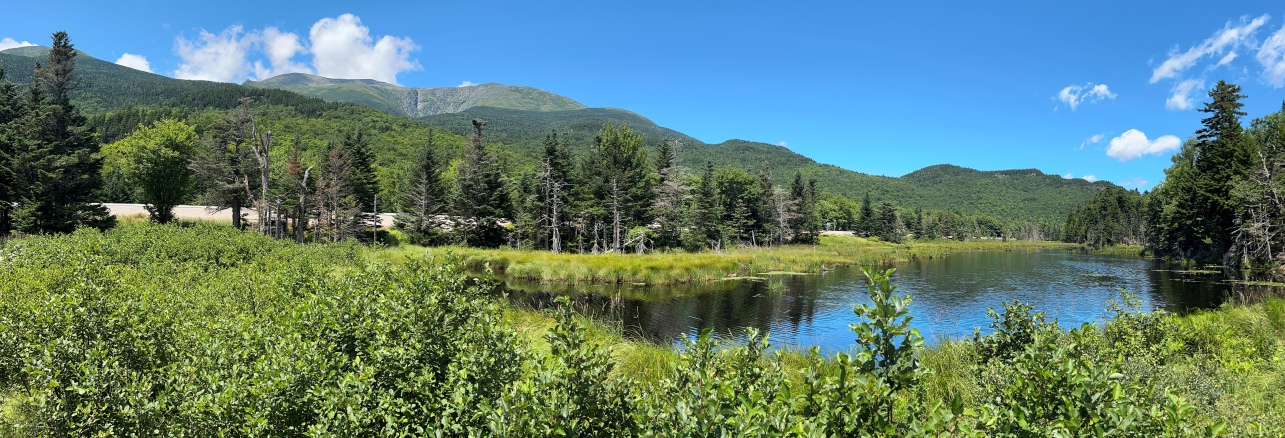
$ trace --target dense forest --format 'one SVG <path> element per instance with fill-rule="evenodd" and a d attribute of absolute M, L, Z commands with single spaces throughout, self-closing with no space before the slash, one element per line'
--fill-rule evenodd
<path fill-rule="evenodd" d="M 471 119 L 487 122 L 486 140 L 501 158 L 507 178 L 515 178 L 538 167 L 545 137 L 555 130 L 575 155 L 588 156 L 594 148 L 593 139 L 604 125 L 627 125 L 643 137 L 642 148 L 653 157 L 664 140 L 681 140 L 676 156 L 679 165 L 698 175 L 708 160 L 718 168 L 729 166 L 756 173 L 765 161 L 774 174 L 787 179 L 800 172 L 805 180 L 816 179 L 819 192 L 857 200 L 869 193 L 876 203 L 891 202 L 904 215 L 917 209 L 952 213 L 985 221 L 998 221 L 1011 230 L 1039 230 L 1043 235 L 1058 236 L 1063 216 L 1111 183 L 1070 180 L 1032 170 L 982 172 L 950 166 L 933 166 L 899 178 L 867 175 L 816 162 L 780 146 L 737 140 L 712 145 L 664 128 L 637 114 L 615 109 L 579 109 L 526 102 L 554 102 L 565 98 L 541 91 L 546 97 L 538 99 L 525 92 L 515 94 L 515 102 L 490 102 L 497 107 L 475 106 L 463 111 L 433 115 L 415 122 L 365 106 L 307 98 L 290 90 L 303 90 L 293 84 L 285 90 L 271 88 L 272 80 L 248 86 L 172 79 L 119 66 L 77 52 L 76 85 L 70 92 L 71 101 L 89 118 L 89 127 L 98 133 L 100 142 L 110 144 L 138 128 L 167 117 L 188 123 L 201 135 L 244 97 L 252 97 L 252 110 L 261 115 L 255 121 L 301 151 L 301 161 L 318 165 L 333 139 L 358 129 L 370 138 L 381 196 L 389 207 L 400 208 L 399 188 L 409 177 L 411 166 L 427 136 L 425 124 L 442 130 L 436 145 L 450 147 L 442 157 L 448 163 L 457 163 L 472 132 Z M 29 87 L 36 64 L 48 56 L 48 48 L 28 47 L 0 52 L 0 65 L 4 65 L 11 83 Z M 285 163 L 288 154 L 284 148 L 274 148 L 274 163 Z M 351 81 L 344 86 L 366 86 L 362 81 Z M 840 221 L 822 220 L 822 225 Z"/>
<path fill-rule="evenodd" d="M 1201 121 L 1203 127 L 1194 133 L 1173 157 L 1163 182 L 1145 194 L 1115 190 L 1105 192 L 1069 215 L 1063 230 L 1063 240 L 1099 246 L 1121 243 L 1145 246 L 1157 255 L 1225 266 L 1247 277 L 1279 279 L 1283 274 L 1278 268 L 1285 262 L 1282 228 L 1285 224 L 1285 205 L 1281 196 L 1285 189 L 1285 110 L 1253 119 L 1247 129 L 1241 122 L 1244 95 L 1238 86 L 1221 81 L 1209 92 L 1209 101 L 1199 110 L 1207 115 Z"/>
<path fill-rule="evenodd" d="M 861 175 L 813 162 L 777 146 L 735 141 L 712 147 L 618 109 L 528 112 L 479 107 L 470 112 L 442 115 L 427 123 L 398 117 L 361 105 L 327 102 L 278 89 L 180 81 L 134 71 L 117 74 L 119 67 L 81 55 L 65 40 L 51 50 L 25 49 L 6 52 L 0 60 L 20 69 L 38 64 L 27 54 L 45 53 L 46 66 L 4 84 L 6 170 L 3 232 L 41 233 L 104 221 L 81 214 L 95 202 L 137 202 L 147 204 L 158 222 L 170 219 L 167 206 L 196 203 L 231 209 L 237 226 L 252 209 L 260 231 L 301 240 L 332 240 L 366 236 L 376 210 L 404 213 L 398 223 L 414 242 L 587 252 L 645 251 L 668 248 L 705 249 L 812 242 L 822 230 L 843 230 L 896 242 L 912 235 L 921 238 L 1042 238 L 1059 235 L 1060 223 L 1023 214 L 985 215 L 965 204 L 942 202 L 947 211 L 914 207 L 929 198 L 958 201 L 961 197 L 908 189 L 896 179 Z M 35 163 L 27 157 L 64 140 L 35 137 L 28 128 L 50 113 L 69 115 L 55 124 L 78 134 L 80 146 L 55 150 L 67 156 L 80 154 L 86 168 L 74 171 L 83 182 L 74 196 L 44 197 L 40 178 L 60 179 L 62 161 L 50 159 L 45 169 L 18 171 Z M 930 185 L 972 188 L 966 197 L 996 202 L 1022 191 L 1004 182 L 1024 177 L 1061 182 L 1036 170 L 986 173 L 942 165 L 907 176 Z M 77 220 L 53 226 L 26 216 L 42 202 L 60 203 Z M 83 108 L 121 108 L 82 116 Z M 137 86 L 156 87 L 140 98 L 132 91 Z M 539 130 L 541 140 L 535 148 L 524 143 Z M 1048 190 L 1082 190 L 1073 185 L 1054 184 Z M 834 185 L 853 176 L 866 183 Z M 59 71 L 61 84 L 42 79 Z M 166 178 L 179 178 L 184 184 L 164 185 Z M 456 126 L 449 129 L 432 126 L 448 121 Z"/>

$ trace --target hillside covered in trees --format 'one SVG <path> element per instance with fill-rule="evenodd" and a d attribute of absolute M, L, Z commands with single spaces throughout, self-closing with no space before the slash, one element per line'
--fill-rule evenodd
<path fill-rule="evenodd" d="M 321 164 L 330 145 L 349 133 L 360 131 L 369 143 L 376 180 L 385 208 L 403 209 L 399 194 L 407 182 L 419 149 L 435 127 L 433 144 L 442 149 L 438 158 L 451 170 L 463 159 L 472 119 L 486 122 L 486 138 L 512 187 L 523 173 L 537 173 L 546 136 L 556 131 L 572 155 L 583 158 L 591 153 L 600 130 L 606 125 L 627 126 L 640 136 L 640 148 L 653 160 L 664 140 L 677 140 L 673 148 L 676 164 L 687 175 L 698 177 L 707 162 L 716 168 L 731 167 L 758 174 L 764 166 L 780 181 L 799 175 L 803 181 L 816 180 L 820 209 L 830 215 L 818 221 L 825 228 L 853 229 L 860 212 L 856 201 L 868 195 L 876 204 L 889 203 L 905 217 L 917 209 L 1002 224 L 1011 231 L 1034 224 L 1046 234 L 1058 234 L 1061 220 L 1073 208 L 1112 184 L 1065 179 L 1033 170 L 985 172 L 945 165 L 929 167 L 899 178 L 868 175 L 822 164 L 777 145 L 738 140 L 709 145 L 678 132 L 658 126 L 645 117 L 624 110 L 596 108 L 575 109 L 577 103 L 555 104 L 562 97 L 541 91 L 506 98 L 504 93 L 491 93 L 488 100 L 474 100 L 475 106 L 413 120 L 395 116 L 394 108 L 341 93 L 324 95 L 327 99 L 358 101 L 372 106 L 322 100 L 271 87 L 314 89 L 343 86 L 371 89 L 363 81 L 338 81 L 301 75 L 277 78 L 248 86 L 172 79 L 123 67 L 81 54 L 77 58 L 77 86 L 69 94 L 104 144 L 114 143 L 139 127 L 167 118 L 184 121 L 202 136 L 244 97 L 250 97 L 260 127 L 272 131 L 279 146 L 271 152 L 276 172 L 282 172 L 289 156 L 297 151 L 302 163 Z M 8 80 L 20 86 L 30 83 L 34 67 L 49 49 L 28 47 L 0 52 L 0 64 L 5 66 Z M 108 175 L 104 201 L 136 201 L 130 190 Z"/>

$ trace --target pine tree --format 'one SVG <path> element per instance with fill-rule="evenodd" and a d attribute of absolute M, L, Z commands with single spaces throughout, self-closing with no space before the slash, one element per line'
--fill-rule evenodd
<path fill-rule="evenodd" d="M 71 102 L 70 94 L 81 83 L 75 73 L 75 49 L 65 31 L 52 34 L 52 46 L 47 56 L 48 65 L 37 68 L 29 97 L 27 117 L 21 128 L 26 132 L 27 141 L 18 142 L 12 154 L 17 192 L 17 206 L 12 218 L 14 228 L 25 233 L 66 233 L 82 225 L 103 229 L 111 227 L 115 221 L 104 206 L 92 203 L 102 183 L 101 174 L 102 160 L 98 156 L 99 144 L 95 133 L 86 127 L 87 120 Z"/>
<path fill-rule="evenodd" d="M 625 242 L 623 238 L 632 226 L 645 225 L 650 222 L 650 212 L 652 205 L 651 181 L 648 177 L 645 151 L 641 147 L 642 136 L 623 124 L 619 126 L 608 124 L 602 127 L 595 139 L 595 147 L 601 168 L 602 185 L 606 196 L 602 200 L 606 203 L 610 221 L 611 235 L 610 247 L 612 251 L 620 252 Z"/>

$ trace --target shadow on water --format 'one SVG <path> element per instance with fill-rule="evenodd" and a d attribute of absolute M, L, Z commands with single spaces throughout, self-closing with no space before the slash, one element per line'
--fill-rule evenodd
<path fill-rule="evenodd" d="M 987 308 L 1002 308 L 1002 303 L 1017 300 L 1032 304 L 1066 327 L 1104 319 L 1107 302 L 1126 290 L 1139 296 L 1143 310 L 1162 309 L 1178 313 L 1216 307 L 1229 297 L 1267 294 L 1267 287 L 1228 284 L 1219 275 L 1173 267 L 1159 261 L 1136 257 L 1033 250 L 964 252 L 898 265 L 893 280 L 899 294 L 911 295 L 913 323 L 929 342 L 970 337 L 978 330 L 988 333 Z M 818 346 L 825 352 L 849 350 L 854 339 L 848 325 L 857 321 L 852 306 L 869 301 L 861 269 L 841 266 L 830 272 L 814 275 L 772 275 L 757 279 L 674 286 L 545 284 L 511 280 L 505 281 L 505 288 L 515 303 L 536 308 L 548 307 L 558 295 L 574 295 L 573 302 L 580 311 L 620 324 L 626 336 L 667 343 L 710 327 L 719 337 L 735 339 L 746 326 L 769 332 L 775 346 Z"/>

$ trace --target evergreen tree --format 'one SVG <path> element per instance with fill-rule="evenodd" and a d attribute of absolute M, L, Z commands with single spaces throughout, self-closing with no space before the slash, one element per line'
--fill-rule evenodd
<path fill-rule="evenodd" d="M 759 202 L 755 214 L 756 222 L 756 228 L 760 233 L 759 239 L 766 243 L 774 242 L 783 243 L 778 218 L 780 210 L 777 205 L 778 200 L 774 195 L 774 176 L 767 162 L 762 162 L 757 176 L 759 185 Z"/>
<path fill-rule="evenodd" d="M 875 235 L 875 215 L 869 192 L 866 192 L 862 200 L 857 220 L 856 233 L 860 235 L 867 235 L 865 236 Z"/>
<path fill-rule="evenodd" d="M 1202 122 L 1202 127 L 1173 158 L 1173 164 L 1166 172 L 1166 180 L 1158 190 L 1157 198 L 1166 204 L 1157 210 L 1160 216 L 1154 224 L 1159 246 L 1154 249 L 1160 254 L 1176 254 L 1190 258 L 1209 261 L 1220 261 L 1231 249 L 1232 233 L 1239 223 L 1237 216 L 1237 206 L 1231 192 L 1235 182 L 1245 178 L 1252 163 L 1253 143 L 1245 134 L 1240 122 L 1243 94 L 1238 86 L 1220 81 L 1209 93 L 1211 99 L 1200 111 L 1209 114 Z"/>
<path fill-rule="evenodd" d="M 504 183 L 498 158 L 495 153 L 486 150 L 483 140 L 484 121 L 472 120 L 473 133 L 458 171 L 459 196 L 455 201 L 455 211 L 460 220 L 455 228 L 461 231 L 468 245 L 479 247 L 497 247 L 505 243 L 504 228 L 497 223 L 508 215 L 510 204 L 508 191 Z"/>
<path fill-rule="evenodd" d="M 396 226 L 406 232 L 413 243 L 421 245 L 440 245 L 448 242 L 444 229 L 444 220 L 442 216 L 449 208 L 448 191 L 441 175 L 444 165 L 438 154 L 434 138 L 434 133 L 430 131 L 424 148 L 418 161 L 414 164 L 402 203 L 406 210 L 396 215 Z"/>
<path fill-rule="evenodd" d="M 361 130 L 345 132 L 341 142 L 343 149 L 351 164 L 349 179 L 349 183 L 352 193 L 356 198 L 364 212 L 375 212 L 375 197 L 380 190 L 376 176 L 374 157 L 371 151 L 370 138 Z"/>
<path fill-rule="evenodd" d="M 359 231 L 361 207 L 359 202 L 353 194 L 351 184 L 351 161 L 343 147 L 336 142 L 332 142 L 331 146 L 321 167 L 316 190 L 315 201 L 318 219 L 316 236 L 333 242 L 352 237 Z"/>
<path fill-rule="evenodd" d="M 197 156 L 193 165 L 199 177 L 208 187 L 205 197 L 205 204 L 222 209 L 231 209 L 233 228 L 242 229 L 242 209 L 254 203 L 254 192 L 259 184 L 256 178 L 250 177 L 257 171 L 250 145 L 254 140 L 254 120 L 249 98 L 241 98 L 238 105 L 228 112 L 227 116 L 215 123 L 202 141 L 201 151 Z"/>
<path fill-rule="evenodd" d="M 0 64 L 0 237 L 8 235 L 12 228 L 12 214 L 13 206 L 17 201 L 17 193 L 18 187 L 14 170 L 15 166 L 14 155 L 19 148 L 19 144 L 26 141 L 25 137 L 17 124 L 26 117 L 26 111 L 16 86 L 6 80 L 4 67 Z"/>
<path fill-rule="evenodd" d="M 606 204 L 611 231 L 610 247 L 614 251 L 621 251 L 625 242 L 626 233 L 635 226 L 644 226 L 650 223 L 650 212 L 652 205 L 652 181 L 649 177 L 645 151 L 641 147 L 642 136 L 624 124 L 618 126 L 607 123 L 599 132 L 595 140 L 595 147 L 599 161 L 602 188 L 605 189 L 605 198 L 601 198 Z"/>
<path fill-rule="evenodd" d="M 727 166 L 718 169 L 713 175 L 722 214 L 720 221 L 724 229 L 724 237 L 744 242 L 752 243 L 756 226 L 755 215 L 761 202 L 760 197 L 758 179 L 743 169 Z"/>
<path fill-rule="evenodd" d="M 790 200 L 792 208 L 789 223 L 789 227 L 793 234 L 791 240 L 796 243 L 801 242 L 802 234 L 807 227 L 808 218 L 806 209 L 808 208 L 807 201 L 807 189 L 802 177 L 801 173 L 797 171 L 790 188 Z"/>
<path fill-rule="evenodd" d="M 707 161 L 695 194 L 693 218 L 693 234 L 691 238 L 692 243 L 688 245 L 689 248 L 712 247 L 718 248 L 717 244 L 721 239 L 720 227 L 718 222 L 721 215 L 719 200 L 714 183 L 714 168 L 713 163 Z"/>
<path fill-rule="evenodd" d="M 93 131 L 85 126 L 87 121 L 71 101 L 70 94 L 80 83 L 75 71 L 76 52 L 66 32 L 59 31 L 52 35 L 52 46 L 47 56 L 48 65 L 37 68 L 29 96 L 27 117 L 21 124 L 27 138 L 15 145 L 12 158 L 17 189 L 16 208 L 12 215 L 12 226 L 19 231 L 32 234 L 70 232 L 81 225 L 103 229 L 111 227 L 115 222 L 103 205 L 95 204 L 93 199 L 102 183 L 101 175 L 102 159 L 98 157 L 99 143 Z"/>
<path fill-rule="evenodd" d="M 685 200 L 690 190 L 683 181 L 682 169 L 678 165 L 678 150 L 681 144 L 678 140 L 663 140 L 658 148 L 655 164 L 657 172 L 657 181 L 655 188 L 654 215 L 659 226 L 655 240 L 657 247 L 668 248 L 680 246 L 682 242 L 682 229 L 684 214 Z"/>

